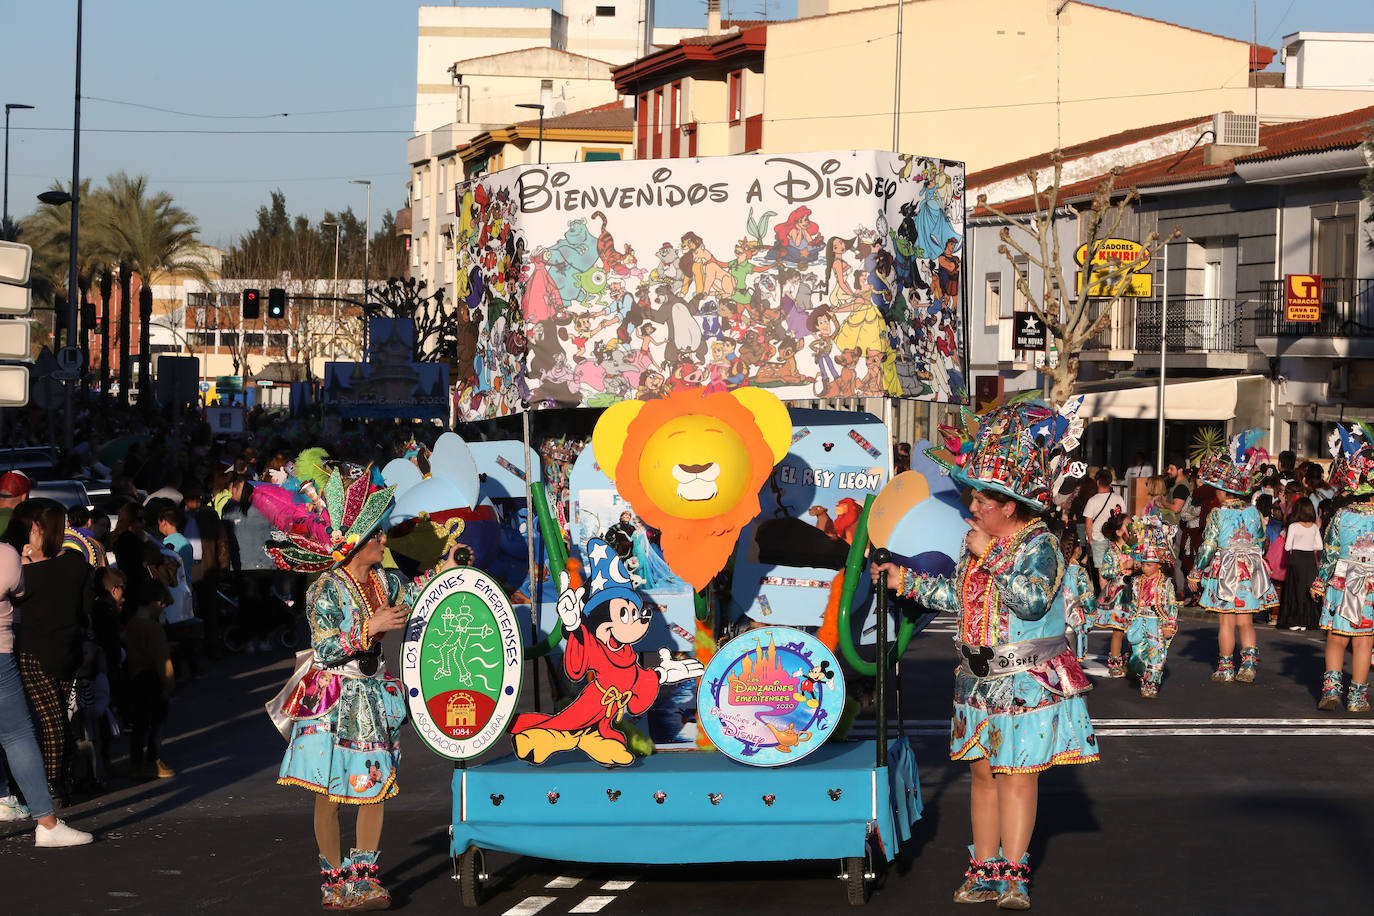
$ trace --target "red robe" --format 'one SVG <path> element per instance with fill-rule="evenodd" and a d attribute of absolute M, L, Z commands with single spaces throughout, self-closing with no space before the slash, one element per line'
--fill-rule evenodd
<path fill-rule="evenodd" d="M 588 683 L 576 700 L 561 711 L 550 715 L 529 713 L 517 716 L 510 734 L 517 734 L 527 729 L 538 728 L 566 732 L 579 732 L 595 726 L 601 736 L 625 744 L 625 737 L 610 724 L 622 709 L 632 716 L 640 715 L 650 707 L 657 696 L 659 683 L 656 673 L 639 666 L 637 655 L 630 645 L 618 645 L 613 648 L 592 636 L 585 627 L 579 627 L 568 636 L 564 656 L 564 668 L 569 678 L 575 681 L 587 678 Z"/>

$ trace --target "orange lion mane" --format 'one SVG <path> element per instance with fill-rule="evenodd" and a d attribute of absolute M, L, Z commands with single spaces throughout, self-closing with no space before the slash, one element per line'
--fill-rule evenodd
<path fill-rule="evenodd" d="M 645 522 L 661 531 L 661 547 L 670 569 L 699 592 L 726 564 L 741 530 L 761 512 L 757 493 L 771 473 L 774 465 L 772 453 L 752 413 L 732 396 L 724 392 L 703 393 L 702 389 L 686 389 L 661 399 L 649 400 L 628 426 L 625 444 L 614 474 L 617 489 Z M 637 464 L 650 439 L 667 421 L 688 413 L 710 415 L 724 421 L 745 443 L 750 459 L 750 481 L 745 498 L 724 514 L 704 519 L 686 519 L 670 514 L 653 502 L 638 480 Z"/>

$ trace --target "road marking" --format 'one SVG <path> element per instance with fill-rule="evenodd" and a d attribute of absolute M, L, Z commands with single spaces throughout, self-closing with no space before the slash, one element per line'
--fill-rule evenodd
<path fill-rule="evenodd" d="M 632 880 L 612 880 L 604 883 L 601 887 L 602 890 L 611 891 L 620 891 L 629 890 L 636 882 Z"/>
<path fill-rule="evenodd" d="M 1374 736 L 1374 720 L 1348 720 L 1321 718 L 1195 718 L 1191 719 L 1133 718 L 1094 719 L 1093 728 L 1100 737 L 1159 737 L 1168 736 L 1191 737 L 1250 736 Z M 935 737 L 948 735 L 950 720 L 922 719 L 904 722 L 907 735 Z M 856 737 L 872 738 L 874 733 L 870 725 L 851 732 Z M 896 723 L 889 723 L 889 735 L 896 733 Z"/>
<path fill-rule="evenodd" d="M 568 912 L 573 914 L 597 913 L 608 904 L 616 899 L 614 895 L 597 895 L 588 897 Z"/>
<path fill-rule="evenodd" d="M 545 896 L 531 896 L 506 911 L 502 916 L 534 916 L 558 898 Z"/>
<path fill-rule="evenodd" d="M 581 882 L 581 878 L 559 876 L 545 884 L 545 889 L 562 889 L 575 887 Z"/>

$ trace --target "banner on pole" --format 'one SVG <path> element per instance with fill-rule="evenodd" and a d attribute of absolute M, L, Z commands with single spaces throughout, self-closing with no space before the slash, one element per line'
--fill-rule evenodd
<path fill-rule="evenodd" d="M 519 166 L 457 186 L 455 238 L 459 359 L 453 366 L 458 414 L 469 420 L 546 407 L 606 406 L 626 398 L 648 398 L 688 385 L 769 387 L 781 398 L 889 396 L 961 402 L 966 398 L 963 301 L 964 169 L 958 162 L 885 152 L 852 152 Z"/>

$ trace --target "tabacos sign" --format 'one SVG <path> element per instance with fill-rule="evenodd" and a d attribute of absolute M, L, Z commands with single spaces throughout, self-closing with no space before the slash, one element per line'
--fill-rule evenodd
<path fill-rule="evenodd" d="M 473 568 L 461 567 L 438 574 L 426 584 L 417 599 L 402 643 L 402 679 L 413 726 L 424 742 L 437 754 L 457 761 L 483 754 L 503 733 L 517 706 L 523 667 L 523 645 L 516 615 L 506 595 L 490 576 Z"/>

